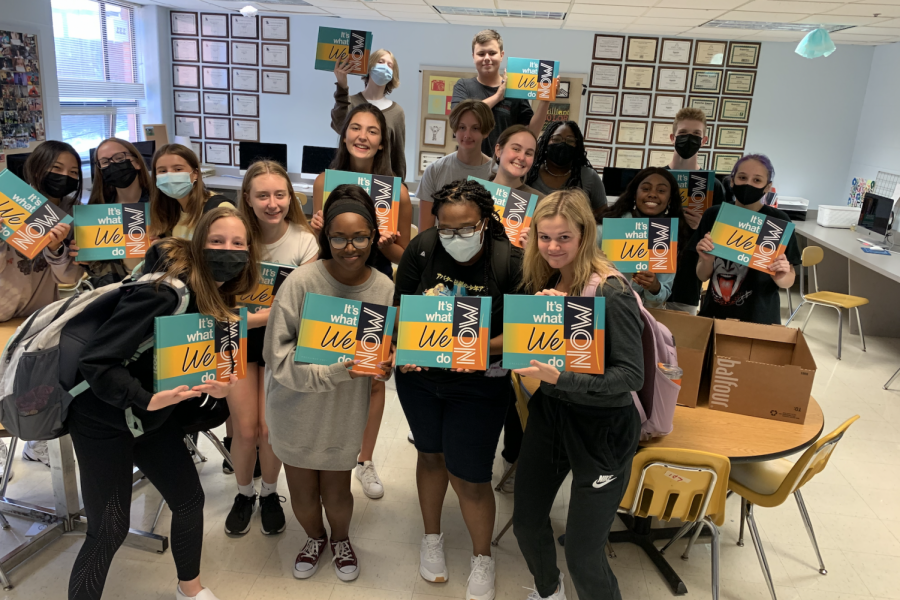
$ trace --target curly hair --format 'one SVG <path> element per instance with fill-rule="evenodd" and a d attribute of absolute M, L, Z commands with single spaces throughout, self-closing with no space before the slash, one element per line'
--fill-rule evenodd
<path fill-rule="evenodd" d="M 577 123 L 572 121 L 550 123 L 539 139 L 532 168 L 526 176 L 525 183 L 531 186 L 539 177 L 540 169 L 547 162 L 550 139 L 554 134 L 556 130 L 563 126 L 568 126 L 576 139 L 575 156 L 571 165 L 571 172 L 569 178 L 561 189 L 574 188 L 582 188 L 581 172 L 583 167 L 593 168 L 587 157 L 583 135 Z"/>
<path fill-rule="evenodd" d="M 338 186 L 329 194 L 328 201 L 325 205 L 323 213 L 324 224 L 319 234 L 318 240 L 320 249 L 319 259 L 333 259 L 332 249 L 329 238 L 330 225 L 337 216 L 346 212 L 355 212 L 350 207 L 351 202 L 357 202 L 368 217 L 362 216 L 368 221 L 373 233 L 377 232 L 377 219 L 374 204 L 369 194 L 362 188 L 356 185 L 344 184 Z M 364 264 L 371 267 L 375 262 L 378 254 L 377 249 L 376 239 L 368 247 L 368 255 Z"/>
<path fill-rule="evenodd" d="M 660 175 L 666 180 L 670 187 L 669 201 L 665 211 L 656 217 L 663 218 L 677 218 L 679 222 L 679 239 L 687 239 L 691 233 L 684 217 L 678 183 L 676 179 L 668 169 L 656 167 L 648 167 L 638 172 L 628 184 L 623 194 L 619 196 L 615 203 L 604 207 L 599 214 L 598 223 L 602 223 L 604 218 L 619 218 L 625 215 L 633 215 L 636 208 L 636 199 L 638 190 L 642 182 L 652 175 Z"/>

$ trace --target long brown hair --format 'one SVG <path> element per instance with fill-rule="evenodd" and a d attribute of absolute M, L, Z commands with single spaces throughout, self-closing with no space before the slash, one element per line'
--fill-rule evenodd
<path fill-rule="evenodd" d="M 492 151 L 494 155 L 494 159 L 499 165 L 499 157 L 496 151 L 496 146 L 499 146 L 502 150 L 512 137 L 520 133 L 529 133 L 535 141 L 536 147 L 538 139 L 534 132 L 525 125 L 517 124 L 509 127 L 502 132 L 498 138 L 495 148 Z"/>
<path fill-rule="evenodd" d="M 76 191 L 68 196 L 59 199 L 59 207 L 70 214 L 73 205 L 81 199 L 83 187 L 83 179 L 81 173 L 81 159 L 74 147 L 67 143 L 54 140 L 48 140 L 37 146 L 27 159 L 23 168 L 25 181 L 34 189 L 45 196 L 49 196 L 47 191 L 43 189 L 43 179 L 51 170 L 60 154 L 66 151 L 75 157 L 79 169 L 78 184 Z"/>
<path fill-rule="evenodd" d="M 243 180 L 241 189 L 240 210 L 246 217 L 254 239 L 261 245 L 261 230 L 258 219 L 250 201 L 250 196 L 253 181 L 256 177 L 267 174 L 275 175 L 283 178 L 291 198 L 287 214 L 284 218 L 285 222 L 298 224 L 310 233 L 314 234 L 302 210 L 298 199 L 286 170 L 278 162 L 267 160 L 262 160 L 254 163 L 247 170 Z"/>
<path fill-rule="evenodd" d="M 114 137 L 102 141 L 95 151 L 95 164 L 93 184 L 88 204 L 103 204 L 115 202 L 117 194 L 115 187 L 104 184 L 98 157 L 100 148 L 105 144 L 112 142 L 116 143 L 125 148 L 133 160 L 141 164 L 136 177 L 142 190 L 151 190 L 150 178 L 146 164 L 140 153 L 134 145 L 128 141 Z"/>
<path fill-rule="evenodd" d="M 204 186 L 200 172 L 200 163 L 193 150 L 180 144 L 167 144 L 158 149 L 154 155 L 151 167 L 151 176 L 152 184 L 150 189 L 151 215 L 150 231 L 153 236 L 169 235 L 178 223 L 182 212 L 178 199 L 172 198 L 160 191 L 156 184 L 157 177 L 156 172 L 158 160 L 165 155 L 178 155 L 188 163 L 192 173 L 196 171 L 197 179 L 190 193 L 185 212 L 189 213 L 189 220 L 187 224 L 188 228 L 196 228 L 201 218 L 205 204 L 209 196 Z"/>
<path fill-rule="evenodd" d="M 238 317 L 232 310 L 236 305 L 236 298 L 252 291 L 256 288 L 259 280 L 259 255 L 248 220 L 238 210 L 228 207 L 218 207 L 204 214 L 200 219 L 190 241 L 178 238 L 166 238 L 157 242 L 166 261 L 164 269 L 167 277 L 179 278 L 186 282 L 195 295 L 199 312 L 212 317 L 219 321 L 235 321 Z M 204 254 L 210 227 L 217 220 L 230 217 L 237 218 L 242 222 L 247 233 L 249 260 L 241 274 L 219 287 L 214 279 L 205 259 Z"/>
<path fill-rule="evenodd" d="M 393 172 L 390 165 L 391 147 L 387 129 L 386 120 L 382 111 L 372 104 L 366 103 L 357 106 L 348 113 L 341 130 L 337 152 L 329 168 L 333 170 L 352 171 L 351 156 L 346 145 L 346 135 L 354 116 L 360 113 L 369 113 L 374 115 L 378 121 L 381 132 L 381 143 L 382 149 L 377 152 L 374 158 L 372 174 L 378 175 L 393 176 Z"/>

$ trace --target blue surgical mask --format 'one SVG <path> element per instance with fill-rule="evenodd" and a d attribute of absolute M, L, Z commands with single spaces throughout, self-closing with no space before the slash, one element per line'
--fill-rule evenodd
<path fill-rule="evenodd" d="M 371 70 L 369 74 L 372 80 L 376 85 L 383 86 L 388 84 L 393 78 L 393 70 L 387 65 L 383 63 L 376 64 Z"/>
<path fill-rule="evenodd" d="M 179 199 L 187 196 L 190 192 L 194 184 L 191 180 L 190 173 L 182 172 L 176 172 L 157 175 L 156 180 L 157 188 L 166 195 L 175 199 Z"/>

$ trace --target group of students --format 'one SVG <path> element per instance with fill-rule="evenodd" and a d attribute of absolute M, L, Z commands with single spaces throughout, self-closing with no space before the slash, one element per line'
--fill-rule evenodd
<path fill-rule="evenodd" d="M 355 473 L 368 497 L 383 497 L 384 488 L 371 461 L 384 408 L 385 384 L 396 368 L 396 388 L 418 454 L 416 476 L 423 522 L 419 574 L 429 582 L 447 582 L 450 576 L 444 555 L 441 513 L 448 486 L 453 485 L 473 545 L 466 599 L 493 600 L 495 565 L 490 546 L 495 514 L 491 467 L 503 431 L 505 468 L 518 463 L 509 491 L 515 491 L 514 532 L 536 584 L 529 599 L 565 599 L 549 516 L 554 499 L 568 472 L 573 473 L 565 550 L 577 594 L 585 598 L 622 598 L 603 548 L 628 481 L 641 423 L 630 394 L 644 383 L 639 302 L 697 313 L 702 281 L 712 280 L 699 314 L 765 323 L 779 322 L 778 288 L 790 287 L 800 257 L 793 239 L 770 275 L 711 256 L 710 232 L 719 208 L 697 215 L 681 207 L 677 184 L 668 169 L 643 169 L 611 206 L 585 152 L 583 136 L 575 122 L 554 123 L 538 139 L 531 108 L 502 98 L 503 81 L 492 80 L 503 57 L 500 36 L 487 30 L 473 40 L 473 56 L 480 75 L 454 91 L 484 97 L 455 97 L 450 119 L 459 149 L 429 166 L 419 186 L 420 233 L 411 236 L 412 207 L 404 184 L 400 199 L 398 232 L 380 233 L 371 197 L 359 186 L 339 185 L 324 203 L 324 173 L 314 182 L 314 218 L 307 223 L 284 167 L 266 160 L 253 164 L 244 179 L 237 205 L 205 189 L 194 152 L 176 143 L 158 148 L 149 170 L 132 144 L 112 137 L 97 148 L 91 203 L 150 202 L 152 245 L 143 259 L 81 263 L 68 224 L 57 225 L 45 250 L 31 261 L 0 242 L 0 286 L 11 301 L 0 306 L 0 321 L 29 315 L 58 298 L 58 285 L 77 283 L 85 274 L 96 286 L 155 272 L 190 289 L 189 310 L 232 321 L 237 298 L 256 289 L 261 261 L 297 266 L 281 287 L 271 308 L 248 315 L 248 376 L 153 393 L 153 361 L 149 352 L 123 365 L 153 330 L 154 317 L 171 314 L 180 299 L 169 285 L 138 285 L 126 294 L 79 359 L 80 370 L 91 388 L 72 403 L 67 423 L 79 461 L 88 532 L 70 577 L 69 599 L 100 598 L 113 556 L 128 532 L 132 466 L 136 464 L 162 493 L 172 512 L 172 548 L 178 575 L 176 598 L 216 599 L 200 582 L 204 493 L 183 436 L 190 409 L 203 396 L 226 400 L 231 416 L 231 452 L 238 492 L 224 525 L 229 535 L 247 534 L 258 501 L 264 535 L 284 532 L 285 518 L 276 484 L 283 464 L 294 514 L 308 536 L 292 568 L 298 580 L 312 577 L 330 548 L 335 575 L 344 582 L 358 578 L 361 566 L 348 536 L 353 507 L 350 479 Z M 293 362 L 305 293 L 397 306 L 403 295 L 491 296 L 490 368 L 484 372 L 382 363 L 380 376 L 354 370 L 355 363 L 316 365 Z M 543 382 L 529 402 L 529 419 L 523 435 L 513 406 L 510 373 L 501 367 L 504 294 L 591 295 L 606 297 L 605 374 L 566 373 L 536 360 L 516 372 Z M 340 121 L 340 145 L 331 169 L 390 176 L 402 168 L 402 109 L 383 104 L 385 90 L 399 82 L 394 56 L 378 51 L 362 94 L 348 98 L 339 67 L 334 122 Z M 603 218 L 665 216 L 680 219 L 677 274 L 621 276 L 600 250 Z M 81 160 L 70 145 L 49 140 L 36 148 L 25 165 L 27 183 L 67 212 L 81 197 Z M 748 155 L 734 167 L 728 193 L 718 184 L 715 198 L 786 220 L 786 215 L 761 203 L 775 172 L 763 155 Z M 530 228 L 520 238 L 524 251 L 510 242 L 489 194 L 470 174 L 539 196 Z M 703 113 L 684 109 L 674 121 L 672 169 L 697 169 L 696 153 L 705 141 Z M 144 434 L 135 438 L 126 423 L 126 412 L 142 422 Z M 262 483 L 258 495 L 252 482 L 258 460 Z"/>

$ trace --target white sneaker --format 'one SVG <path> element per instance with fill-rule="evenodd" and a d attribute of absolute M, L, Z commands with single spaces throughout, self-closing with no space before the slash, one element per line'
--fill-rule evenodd
<path fill-rule="evenodd" d="M 34 462 L 40 462 L 49 467 L 50 466 L 48 445 L 46 441 L 29 441 L 24 445 L 22 455 L 23 459 Z"/>
<path fill-rule="evenodd" d="M 493 557 L 480 555 L 471 557 L 471 572 L 468 581 L 466 600 L 493 600 L 495 597 L 495 563 Z"/>
<path fill-rule="evenodd" d="M 427 534 L 423 536 L 420 549 L 420 562 L 419 573 L 426 580 L 431 582 L 440 583 L 446 582 L 449 578 L 449 574 L 447 569 L 443 547 L 443 533 L 439 534 Z"/>
<path fill-rule="evenodd" d="M 566 600 L 563 581 L 564 574 L 560 572 L 559 580 L 559 584 L 556 592 L 547 597 L 543 597 L 533 588 L 526 600 Z M 525 589 L 531 589 L 530 587 Z"/>
<path fill-rule="evenodd" d="M 200 593 L 195 596 L 187 596 L 181 591 L 180 584 L 176 588 L 176 600 L 220 600 L 207 588 L 203 588 Z"/>
<path fill-rule="evenodd" d="M 384 492 L 383 485 L 377 473 L 372 461 L 366 461 L 361 465 L 357 465 L 355 472 L 356 477 L 361 483 L 364 493 L 368 498 L 375 499 L 383 498 Z"/>
<path fill-rule="evenodd" d="M 501 491 L 505 493 L 513 493 L 514 491 L 516 475 L 516 472 L 513 472 L 501 487 Z M 502 461 L 504 468 L 503 474 L 505 475 L 513 467 L 513 463 L 506 462 L 506 459 L 502 459 Z"/>
<path fill-rule="evenodd" d="M 9 449 L 5 442 L 0 439 L 0 478 L 2 478 L 4 470 L 8 460 L 9 456 Z M 13 478 L 14 473 L 10 468 L 9 480 Z M 10 462 L 10 466 L 11 468 L 11 460 Z"/>
<path fill-rule="evenodd" d="M 408 433 L 407 439 L 409 443 L 414 444 L 415 442 L 413 432 L 410 430 Z"/>

